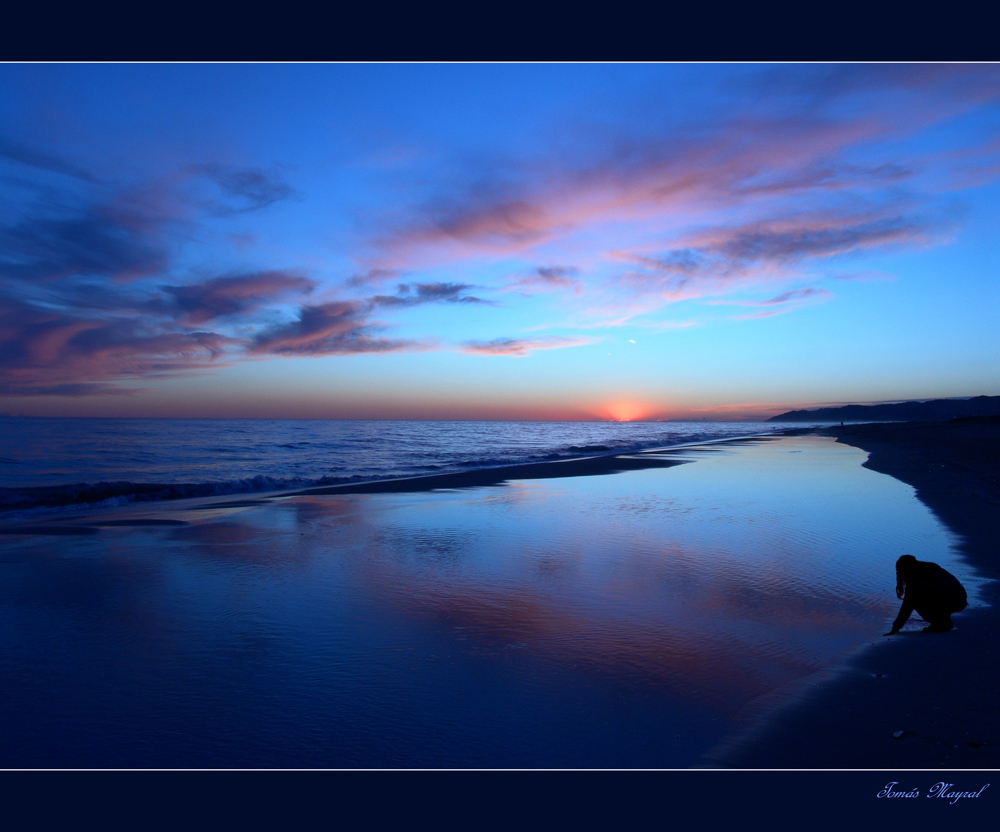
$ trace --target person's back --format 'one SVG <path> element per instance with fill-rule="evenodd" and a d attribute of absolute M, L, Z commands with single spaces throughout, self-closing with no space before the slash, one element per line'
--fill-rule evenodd
<path fill-rule="evenodd" d="M 912 569 L 906 581 L 906 594 L 908 598 L 911 592 L 915 592 L 922 599 L 935 599 L 953 608 L 954 613 L 964 609 L 967 603 L 967 592 L 957 578 L 936 563 L 914 560 Z M 920 599 L 914 598 L 915 603 Z"/>

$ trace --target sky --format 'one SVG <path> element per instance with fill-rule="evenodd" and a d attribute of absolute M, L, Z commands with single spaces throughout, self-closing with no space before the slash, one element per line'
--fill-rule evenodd
<path fill-rule="evenodd" d="M 797 407 L 1000 394 L 1000 64 L 2 64 L 0 68 L 0 411 L 12 415 L 309 418 L 548 419 L 759 419 Z"/>

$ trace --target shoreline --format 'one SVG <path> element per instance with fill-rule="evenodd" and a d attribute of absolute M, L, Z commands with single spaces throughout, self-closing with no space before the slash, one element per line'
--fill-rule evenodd
<path fill-rule="evenodd" d="M 788 433 L 753 434 L 692 442 L 625 453 L 499 466 L 439 474 L 312 487 L 290 492 L 278 492 L 276 496 L 291 497 L 297 496 L 396 493 L 412 493 L 500 485 L 512 480 L 530 480 L 613 474 L 655 468 L 668 468 L 694 461 L 693 459 L 670 458 L 670 455 L 725 444 L 776 439 L 786 435 L 801 435 L 804 431 L 794 429 Z"/>
<path fill-rule="evenodd" d="M 956 537 L 956 550 L 986 583 L 980 588 L 980 603 L 955 617 L 955 630 L 943 634 L 905 633 L 889 638 L 877 633 L 838 667 L 824 671 L 801 684 L 791 700 L 778 706 L 762 700 L 748 710 L 745 729 L 705 755 L 701 768 L 755 769 L 1000 769 L 1000 647 L 996 647 L 1000 628 L 1000 522 L 1000 421 L 971 420 L 958 422 L 858 424 L 812 431 L 870 453 L 865 467 L 914 486 L 917 496 Z M 892 564 L 886 565 L 887 592 L 893 583 Z"/>
<path fill-rule="evenodd" d="M 37 533 L 49 524 L 68 525 L 96 516 L 142 513 L 155 514 L 195 508 L 220 508 L 262 505 L 278 499 L 305 496 L 410 493 L 501 485 L 513 480 L 534 480 L 604 475 L 657 468 L 669 468 L 695 460 L 672 455 L 725 444 L 776 439 L 784 435 L 800 435 L 809 429 L 792 429 L 786 432 L 751 434 L 690 442 L 635 451 L 479 468 L 467 470 L 322 485 L 298 486 L 267 491 L 235 491 L 231 493 L 205 494 L 136 500 L 112 507 L 93 503 L 41 506 L 23 509 L 11 508 L 4 517 L 0 512 L 0 534 Z M 156 484 L 139 484 L 149 488 L 167 489 L 172 486 Z M 209 488 L 210 484 L 184 484 L 180 487 Z"/>
<path fill-rule="evenodd" d="M 780 425 L 738 422 L 658 424 L 558 423 L 461 423 L 452 430 L 449 423 L 420 421 L 402 424 L 386 433 L 374 423 L 360 421 L 347 429 L 332 421 L 291 428 L 279 420 L 264 420 L 256 432 L 227 422 L 214 428 L 194 428 L 184 420 L 162 420 L 156 431 L 144 432 L 113 419 L 102 431 L 100 458 L 89 455 L 94 431 L 74 422 L 63 432 L 31 422 L 10 433 L 0 450 L 0 515 L 91 506 L 99 508 L 191 498 L 292 491 L 556 461 L 595 456 L 623 455 L 725 438 L 780 432 Z"/>

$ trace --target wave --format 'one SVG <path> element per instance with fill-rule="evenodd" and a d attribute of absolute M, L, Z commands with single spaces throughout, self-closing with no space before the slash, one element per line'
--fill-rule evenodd
<path fill-rule="evenodd" d="M 284 479 L 259 475 L 255 477 L 225 482 L 187 483 L 136 483 L 124 481 L 91 484 L 81 483 L 69 485 L 13 488 L 0 488 L 0 511 L 7 511 L 40 508 L 82 507 L 109 508 L 135 503 L 255 492 L 278 491 L 312 485 L 313 481 L 298 478 Z"/>
<path fill-rule="evenodd" d="M 729 439 L 747 435 L 751 432 L 692 431 L 659 436 L 608 438 L 594 442 L 578 441 L 539 447 L 525 447 L 522 443 L 494 446 L 486 453 L 457 453 L 443 444 L 427 452 L 411 447 L 404 455 L 373 453 L 373 447 L 363 447 L 349 457 L 329 460 L 342 469 L 317 477 L 316 465 L 302 476 L 247 475 L 200 482 L 138 482 L 127 479 L 89 483 L 42 485 L 13 485 L 0 488 L 0 516 L 49 510 L 111 508 L 140 503 L 262 492 L 274 492 L 364 482 L 381 481 L 439 473 L 640 452 L 710 440 Z M 231 448 L 212 442 L 205 452 L 227 457 Z M 275 444 L 284 448 L 316 446 L 316 442 L 295 441 Z M 0 456 L 0 461 L 18 464 L 16 460 Z M 259 465 L 262 457 L 254 453 L 252 462 Z"/>

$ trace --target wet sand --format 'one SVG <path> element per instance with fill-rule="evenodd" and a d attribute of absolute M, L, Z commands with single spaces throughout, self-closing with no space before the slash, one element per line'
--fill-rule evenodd
<path fill-rule="evenodd" d="M 867 468 L 892 476 L 915 487 L 918 498 L 959 537 L 958 551 L 982 578 L 992 579 L 980 588 L 981 605 L 955 616 L 955 630 L 945 634 L 906 633 L 892 637 L 873 634 L 871 643 L 843 667 L 815 675 L 792 703 L 768 711 L 769 702 L 760 702 L 745 715 L 745 730 L 705 756 L 706 767 L 762 769 L 1000 769 L 1000 586 L 994 581 L 1000 577 L 1000 421 L 984 419 L 959 422 L 850 425 L 823 431 L 842 442 L 870 452 Z"/>

